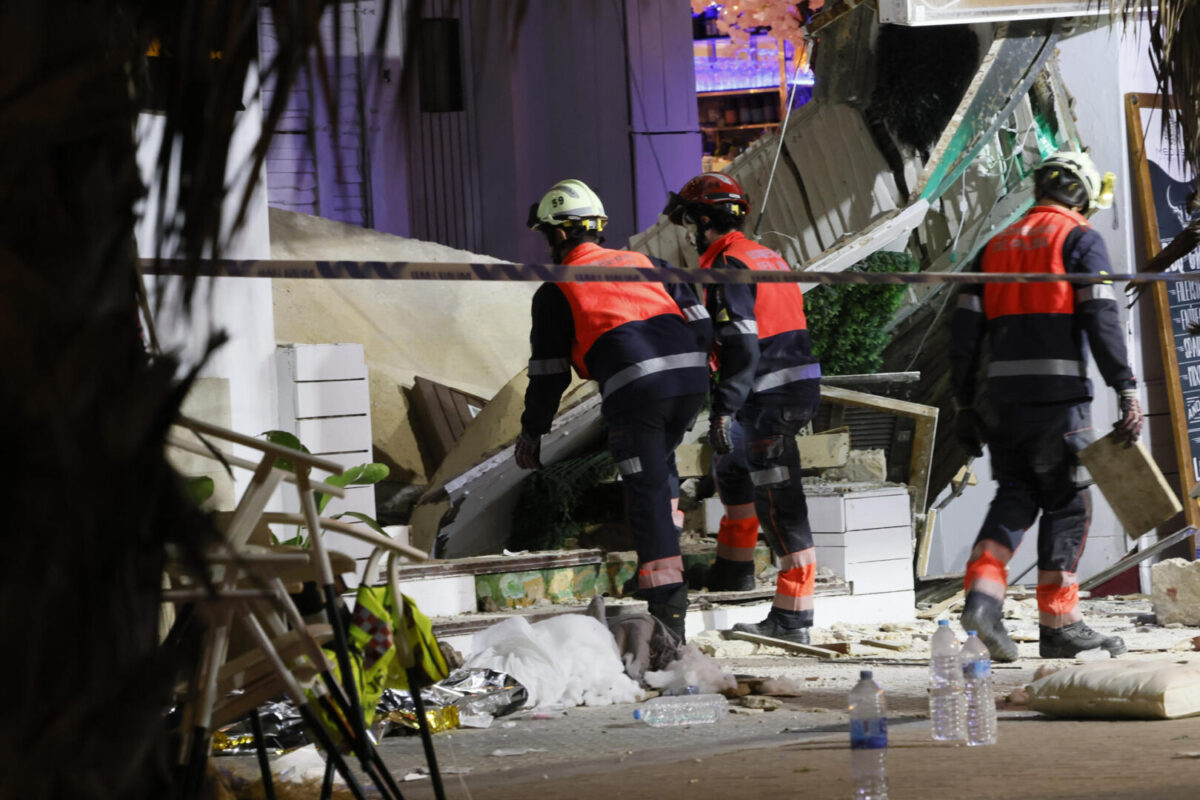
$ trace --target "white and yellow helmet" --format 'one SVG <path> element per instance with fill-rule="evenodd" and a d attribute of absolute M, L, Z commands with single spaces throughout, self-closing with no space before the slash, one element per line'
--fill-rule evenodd
<path fill-rule="evenodd" d="M 1035 182 L 1043 192 L 1069 205 L 1081 207 L 1086 211 L 1111 207 L 1114 196 L 1114 175 L 1110 172 L 1100 175 L 1091 158 L 1086 152 L 1063 150 L 1046 157 L 1035 170 Z"/>
<path fill-rule="evenodd" d="M 528 223 L 531 228 L 536 230 L 543 226 L 562 227 L 576 227 L 596 231 L 602 231 L 607 221 L 603 205 L 599 198 L 584 182 L 574 179 L 558 181 L 543 197 L 540 202 L 531 206 Z"/>

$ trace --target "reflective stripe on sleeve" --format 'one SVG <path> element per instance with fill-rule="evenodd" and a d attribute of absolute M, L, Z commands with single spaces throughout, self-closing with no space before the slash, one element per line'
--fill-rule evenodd
<path fill-rule="evenodd" d="M 704 319 L 709 319 L 710 315 L 705 307 L 697 304 L 698 305 L 692 305 L 682 309 L 682 312 L 688 321 L 698 321 Z"/>
<path fill-rule="evenodd" d="M 757 336 L 758 330 L 757 322 L 752 320 L 737 320 L 721 327 L 718 332 L 721 336 L 742 335 L 752 335 Z"/>
<path fill-rule="evenodd" d="M 1076 302 L 1080 303 L 1095 300 L 1104 300 L 1115 301 L 1116 297 L 1112 286 L 1107 284 L 1092 284 L 1076 288 L 1075 295 Z"/>
<path fill-rule="evenodd" d="M 602 387 L 602 395 L 607 396 L 638 379 L 655 373 L 678 369 L 699 367 L 707 368 L 707 355 L 700 352 L 688 352 L 673 355 L 653 358 L 634 364 L 621 370 L 608 379 Z"/>
<path fill-rule="evenodd" d="M 982 302 L 982 298 L 978 295 L 964 292 L 959 294 L 957 302 L 957 308 L 963 309 L 979 313 L 983 313 Z"/>
<path fill-rule="evenodd" d="M 1019 360 L 994 361 L 989 364 L 988 377 L 1049 376 L 1077 377 L 1086 378 L 1087 374 L 1086 365 L 1083 361 L 1063 359 L 1027 359 Z"/>
<path fill-rule="evenodd" d="M 559 374 L 570 371 L 570 360 L 567 358 L 554 358 L 552 359 L 530 359 L 528 366 L 528 373 L 529 377 Z"/>
<path fill-rule="evenodd" d="M 754 391 L 761 392 L 776 388 L 796 381 L 821 378 L 821 370 L 819 362 L 786 368 L 757 377 L 753 385 Z"/>

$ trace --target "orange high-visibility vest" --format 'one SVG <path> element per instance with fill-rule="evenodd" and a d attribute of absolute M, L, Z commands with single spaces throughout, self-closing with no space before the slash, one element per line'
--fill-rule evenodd
<path fill-rule="evenodd" d="M 601 282 L 556 283 L 571 307 L 575 330 L 575 341 L 572 348 L 572 363 L 581 377 L 589 378 L 585 363 L 585 357 L 597 339 L 605 333 L 627 323 L 667 314 L 683 317 L 676 303 L 659 283 Z M 653 268 L 652 264 L 646 256 L 637 252 L 606 249 L 592 243 L 583 243 L 574 248 L 563 262 L 567 265 Z"/>
<path fill-rule="evenodd" d="M 1036 206 L 1025 216 L 989 241 L 982 260 L 982 273 L 1066 273 L 1062 255 L 1064 242 L 1073 229 L 1087 225 L 1086 219 L 1072 210 L 1057 206 Z M 983 293 L 984 313 L 989 320 L 1008 315 L 1037 314 L 1074 314 L 1074 289 L 1066 281 L 1050 283 L 1007 284 L 986 284 Z"/>
<path fill-rule="evenodd" d="M 808 329 L 803 308 L 803 294 L 799 285 L 794 283 L 768 284 L 763 283 L 756 286 L 755 317 L 760 340 L 785 332 Z M 712 248 L 712 259 L 701 259 L 701 267 L 710 268 L 720 254 L 741 260 L 750 270 L 775 271 L 789 271 L 790 267 L 778 253 L 745 237 L 739 230 L 723 235 L 728 244 L 725 248 Z"/>

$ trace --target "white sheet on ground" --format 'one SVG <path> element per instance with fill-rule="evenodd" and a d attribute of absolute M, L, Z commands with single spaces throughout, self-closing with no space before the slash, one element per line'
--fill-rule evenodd
<path fill-rule="evenodd" d="M 532 624 L 520 617 L 509 618 L 477 634 L 473 641 L 473 653 L 465 662 L 464 667 L 486 667 L 510 674 L 525 686 L 529 695 L 526 706 L 583 705 L 602 705 L 639 701 L 642 696 L 641 687 L 626 675 L 614 640 L 607 627 L 592 617 L 579 614 L 564 614 Z"/>

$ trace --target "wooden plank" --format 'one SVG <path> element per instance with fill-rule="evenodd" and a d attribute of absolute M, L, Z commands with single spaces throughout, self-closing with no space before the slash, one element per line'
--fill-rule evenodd
<path fill-rule="evenodd" d="M 952 607 L 963 601 L 965 597 L 965 592 L 960 590 L 952 596 L 926 609 L 917 611 L 916 616 L 920 619 L 935 619 Z"/>
<path fill-rule="evenodd" d="M 1189 416 L 1185 401 L 1175 341 L 1173 316 L 1166 283 L 1160 282 L 1153 285 L 1154 299 L 1165 378 L 1165 385 L 1171 417 L 1181 486 L 1189 492 L 1198 476 L 1188 424 Z M 1139 207 L 1146 258 L 1151 259 L 1162 250 L 1156 202 L 1149 171 L 1147 151 L 1143 135 L 1142 108 L 1157 109 L 1163 114 L 1164 103 L 1161 96 L 1131 93 L 1125 96 L 1126 124 L 1129 141 L 1131 170 L 1134 176 L 1135 193 Z M 1190 500 L 1183 506 L 1188 526 L 1200 526 L 1200 504 Z M 1194 554 L 1196 543 L 1194 538 L 1189 547 Z"/>
<path fill-rule="evenodd" d="M 1118 441 L 1115 434 L 1109 433 L 1078 453 L 1079 460 L 1088 470 L 1129 536 L 1136 539 L 1174 516 L 1183 509 L 1180 501 L 1153 460 L 1142 441 L 1129 445 Z"/>
<path fill-rule="evenodd" d="M 438 561 L 432 561 L 415 565 L 404 565 L 399 568 L 401 580 L 410 580 L 455 575 L 484 575 L 547 569 L 605 563 L 606 554 L 600 550 L 580 550 L 576 551 L 556 551 L 514 556 L 486 556 Z"/>
<path fill-rule="evenodd" d="M 799 654 L 819 657 L 823 659 L 836 660 L 846 657 L 842 653 L 822 647 L 800 644 L 784 640 L 737 631 L 732 631 L 728 634 L 729 638 L 747 641 L 768 646 L 776 647 Z"/>
<path fill-rule="evenodd" d="M 933 534 L 936 528 L 938 509 L 932 508 L 926 512 L 918 527 L 916 550 L 915 576 L 918 580 L 928 577 L 929 562 L 931 557 Z"/>
<path fill-rule="evenodd" d="M 936 407 L 831 386 L 821 385 L 821 395 L 823 400 L 848 406 L 878 410 L 914 419 L 916 426 L 913 436 L 913 448 L 910 460 L 908 484 L 914 514 L 923 513 L 926 506 L 935 440 L 938 411 Z"/>
<path fill-rule="evenodd" d="M 437 466 L 449 451 L 456 439 L 443 411 L 438 395 L 438 384 L 417 375 L 414 380 L 413 393 L 413 406 L 417 413 L 420 424 L 417 432 L 422 441 L 429 449 L 432 463 L 428 466 L 432 469 Z"/>

